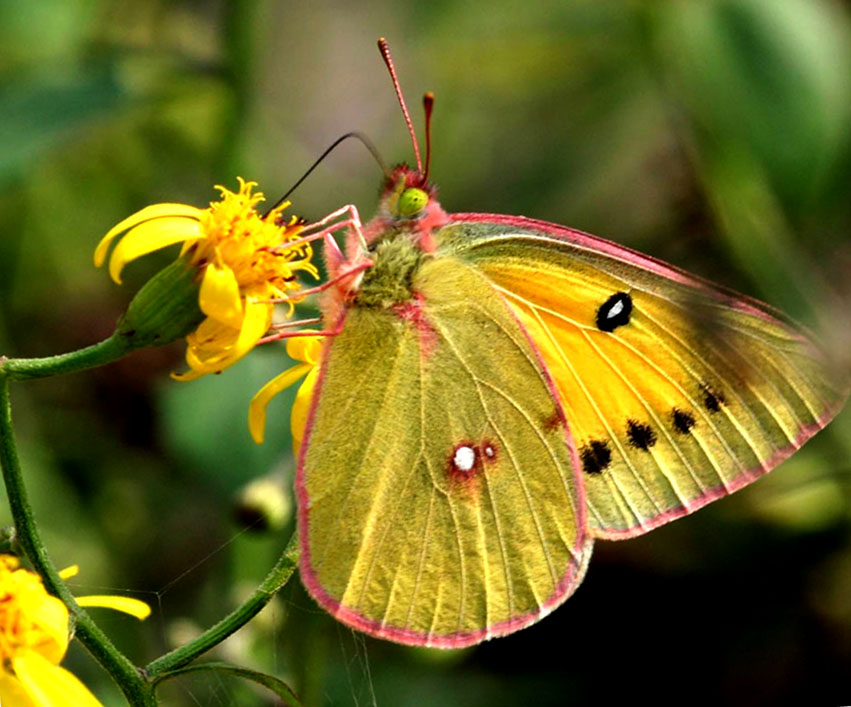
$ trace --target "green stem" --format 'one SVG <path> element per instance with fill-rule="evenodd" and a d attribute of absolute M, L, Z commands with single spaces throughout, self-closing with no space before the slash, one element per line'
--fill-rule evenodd
<path fill-rule="evenodd" d="M 0 370 L 0 463 L 18 539 L 28 558 L 43 579 L 48 589 L 65 603 L 74 618 L 76 636 L 116 682 L 131 705 L 135 707 L 150 707 L 156 705 L 153 687 L 131 661 L 118 650 L 106 635 L 77 603 L 58 573 L 42 542 L 24 484 L 13 433 L 9 386 L 9 377 L 2 374 L 6 367 Z M 56 367 L 62 371 L 77 370 L 75 365 L 59 362 Z M 53 359 L 64 359 L 68 357 L 58 356 Z"/>
<path fill-rule="evenodd" d="M 297 533 L 293 533 L 287 546 L 274 567 L 248 600 L 227 616 L 192 641 L 153 661 L 145 668 L 145 672 L 150 680 L 156 681 L 157 677 L 186 665 L 234 633 L 264 608 L 277 592 L 286 584 L 293 574 L 298 563 L 299 547 Z"/>
<path fill-rule="evenodd" d="M 13 380 L 38 378 L 75 372 L 103 365 L 118 360 L 138 349 L 164 345 L 186 336 L 199 325 L 204 318 L 198 304 L 199 284 L 197 280 L 198 270 L 190 265 L 186 256 L 177 259 L 154 276 L 136 293 L 123 316 L 119 319 L 114 333 L 108 338 L 94 345 L 68 353 L 49 357 L 28 359 L 0 357 L 0 376 Z"/>
<path fill-rule="evenodd" d="M 99 366 L 121 358 L 136 348 L 131 340 L 116 333 L 101 342 L 73 352 L 41 358 L 20 359 L 0 357 L 0 375 L 13 380 L 20 380 L 45 377 L 79 371 Z"/>

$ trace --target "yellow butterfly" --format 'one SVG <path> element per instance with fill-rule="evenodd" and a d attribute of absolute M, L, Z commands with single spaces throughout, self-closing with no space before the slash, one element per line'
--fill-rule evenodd
<path fill-rule="evenodd" d="M 595 538 L 630 538 L 686 514 L 753 481 L 791 454 L 834 416 L 845 400 L 845 387 L 809 335 L 780 312 L 626 248 L 565 227 L 521 217 L 486 214 L 447 214 L 439 205 L 422 165 L 412 129 L 418 169 L 399 166 L 389 175 L 376 217 L 362 229 L 352 206 L 351 235 L 346 257 L 326 241 L 332 287 L 322 301 L 323 316 L 336 333 L 325 342 L 300 451 L 297 476 L 302 579 L 315 599 L 342 622 L 375 636 L 407 644 L 455 648 L 510 633 L 538 620 L 568 598 L 584 577 Z M 409 126 L 410 121 L 386 47 L 381 45 Z"/>

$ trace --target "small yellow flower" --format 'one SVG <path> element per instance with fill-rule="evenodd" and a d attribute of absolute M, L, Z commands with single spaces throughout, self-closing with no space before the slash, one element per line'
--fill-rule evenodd
<path fill-rule="evenodd" d="M 148 206 L 120 222 L 99 242 L 94 257 L 95 266 L 101 266 L 113 241 L 123 232 L 110 257 L 109 274 L 119 284 L 122 269 L 129 262 L 143 255 L 177 243 L 183 243 L 181 254 L 202 272 L 199 293 L 199 308 L 206 318 L 187 338 L 186 360 L 191 370 L 175 378 L 187 380 L 220 371 L 236 362 L 252 349 L 271 327 L 274 305 L 269 300 L 287 298 L 291 315 L 299 286 L 295 273 L 303 270 L 318 279 L 318 272 L 311 262 L 312 250 L 308 242 L 286 247 L 298 238 L 303 226 L 296 216 L 285 222 L 282 213 L 290 204 L 286 201 L 262 217 L 255 208 L 265 198 L 261 192 L 251 193 L 257 185 L 239 178 L 240 189 L 235 193 L 219 185 L 221 200 L 204 209 L 182 204 L 165 203 Z"/>
<path fill-rule="evenodd" d="M 83 707 L 101 707 L 100 703 L 73 674 L 59 666 L 69 645 L 69 617 L 67 608 L 59 599 L 48 594 L 38 574 L 19 568 L 17 557 L 0 554 L 0 703 L 4 707 L 66 707 L 72 705 Z M 150 612 L 149 606 L 140 601 L 126 597 L 92 596 L 77 598 L 79 604 L 85 606 L 100 606 L 121 610 L 143 620 Z M 65 577 L 73 576 L 78 571 L 75 566 L 61 573 Z"/>
<path fill-rule="evenodd" d="M 284 371 L 265 385 L 253 398 L 249 407 L 249 428 L 254 441 L 259 444 L 263 442 L 266 416 L 266 408 L 270 400 L 277 394 L 294 384 L 303 377 L 305 378 L 298 390 L 292 407 L 290 420 L 294 451 L 298 454 L 305 427 L 309 406 L 318 376 L 323 337 L 319 336 L 292 337 L 287 343 L 287 352 L 290 357 L 302 362 Z"/>

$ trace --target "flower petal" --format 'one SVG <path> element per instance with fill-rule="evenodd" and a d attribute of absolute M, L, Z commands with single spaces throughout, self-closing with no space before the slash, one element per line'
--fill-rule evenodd
<path fill-rule="evenodd" d="M 268 330 L 274 305 L 246 300 L 245 305 L 245 312 L 239 336 L 234 347 L 233 355 L 234 361 L 239 359 L 251 350 Z"/>
<path fill-rule="evenodd" d="M 287 354 L 293 359 L 314 365 L 318 363 L 321 353 L 323 338 L 322 336 L 291 337 L 287 343 Z M 303 330 L 304 334 L 315 330 Z"/>
<path fill-rule="evenodd" d="M 312 368 L 309 364 L 302 363 L 289 368 L 268 382 L 255 394 L 249 405 L 249 429 L 252 437 L 257 444 L 261 444 L 264 439 L 266 416 L 266 408 L 271 399 L 309 373 Z"/>
<path fill-rule="evenodd" d="M 13 675 L 5 671 L 0 671 L 0 705 L 7 705 L 10 707 L 37 707 L 36 703 L 32 701 L 20 681 Z"/>
<path fill-rule="evenodd" d="M 184 374 L 171 374 L 174 379 L 182 381 L 192 380 L 208 373 L 216 373 L 235 363 L 252 349 L 267 330 L 270 324 L 273 305 L 265 303 L 253 302 L 249 300 L 245 305 L 245 315 L 242 321 L 242 327 L 238 330 L 208 317 L 199 325 L 198 329 L 187 337 L 188 347 L 186 353 L 186 361 L 192 370 Z"/>
<path fill-rule="evenodd" d="M 53 664 L 34 651 L 27 651 L 12 658 L 12 666 L 16 675 L 29 696 L 38 707 L 103 707 L 90 691 L 73 674 L 57 665 Z"/>
<path fill-rule="evenodd" d="M 54 663 L 59 663 L 67 650 L 69 638 L 69 624 L 68 611 L 63 602 L 55 597 L 45 594 L 39 601 L 28 607 L 27 614 L 32 626 L 40 632 L 37 641 L 33 646 L 43 657 Z"/>
<path fill-rule="evenodd" d="M 81 607 L 94 607 L 107 608 L 131 615 L 140 620 L 143 620 L 149 616 L 151 612 L 149 605 L 142 601 L 131 597 L 112 595 L 87 595 L 74 598 Z"/>
<path fill-rule="evenodd" d="M 79 573 L 79 566 L 75 564 L 61 570 L 58 573 L 61 579 L 66 580 L 75 576 Z"/>
<path fill-rule="evenodd" d="M 105 260 L 107 252 L 112 241 L 119 234 L 145 221 L 156 218 L 177 216 L 198 219 L 203 211 L 193 206 L 175 203 L 161 203 L 148 206 L 124 219 L 111 229 L 100 241 L 95 251 L 94 258 L 94 267 L 100 267 Z"/>
<path fill-rule="evenodd" d="M 182 217 L 167 217 L 147 221 L 135 227 L 122 237 L 114 249 L 110 259 L 109 268 L 110 275 L 116 283 L 121 284 L 120 274 L 125 264 L 143 255 L 182 241 L 203 237 L 199 221 Z"/>
<path fill-rule="evenodd" d="M 243 308 L 240 296 L 239 285 L 232 269 L 227 266 L 220 267 L 215 263 L 211 263 L 206 267 L 199 294 L 200 308 L 204 314 L 229 326 L 239 330 L 242 326 Z"/>
<path fill-rule="evenodd" d="M 294 452 L 298 455 L 303 437 L 309 409 L 320 368 L 314 365 L 297 392 L 295 400 L 292 407 L 290 421 Z"/>
<path fill-rule="evenodd" d="M 193 380 L 209 373 L 214 373 L 221 370 L 221 361 L 226 360 L 239 336 L 239 330 L 207 317 L 202 322 L 194 332 L 190 333 L 187 337 L 186 361 L 191 370 L 183 374 L 171 374 L 174 379 L 184 381 Z"/>

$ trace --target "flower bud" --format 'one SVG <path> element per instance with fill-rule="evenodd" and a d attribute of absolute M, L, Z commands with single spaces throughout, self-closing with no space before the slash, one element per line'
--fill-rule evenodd
<path fill-rule="evenodd" d="M 164 345 L 186 336 L 198 326 L 205 316 L 199 306 L 198 298 L 200 279 L 198 270 L 190 264 L 189 258 L 184 256 L 178 259 L 163 269 L 148 281 L 135 295 L 126 312 L 118 322 L 116 333 L 131 349 Z"/>

